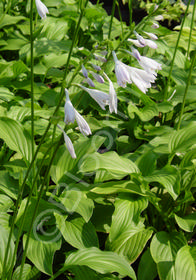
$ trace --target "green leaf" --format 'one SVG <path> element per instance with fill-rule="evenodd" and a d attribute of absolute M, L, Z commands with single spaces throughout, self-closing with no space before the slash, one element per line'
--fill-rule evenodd
<path fill-rule="evenodd" d="M 145 229 L 143 224 L 141 223 L 140 223 L 136 226 L 133 225 L 126 229 L 115 239 L 111 242 L 108 242 L 107 245 L 111 251 L 114 251 L 120 255 L 122 255 L 128 259 L 130 263 L 133 263 L 138 257 L 144 248 L 147 242 L 150 238 L 152 235 L 153 231 L 150 229 Z"/>
<path fill-rule="evenodd" d="M 151 254 L 153 258 L 153 259 L 157 265 L 158 273 L 161 280 L 176 280 L 175 277 L 175 270 L 174 268 L 175 258 L 178 251 L 182 246 L 186 245 L 186 241 L 183 235 L 177 232 L 172 232 L 168 233 L 163 231 L 156 234 L 155 234 L 152 240 L 150 247 Z"/>
<path fill-rule="evenodd" d="M 104 169 L 110 172 L 114 172 L 118 174 L 126 174 L 137 173 L 140 171 L 139 170 L 135 163 L 128 159 L 120 156 L 115 152 L 111 151 L 103 154 L 95 153 L 86 157 L 80 167 L 80 172 L 90 172 L 102 169 Z"/>
<path fill-rule="evenodd" d="M 184 217 L 183 218 L 176 215 L 175 214 L 175 219 L 179 227 L 183 229 L 185 231 L 189 232 L 193 232 L 194 228 L 196 224 L 196 212 L 194 213 L 193 213 Z"/>
<path fill-rule="evenodd" d="M 169 152 L 173 154 L 178 153 L 176 152 L 181 153 L 186 152 L 195 144 L 196 140 L 196 122 L 193 122 L 191 123 L 182 129 L 173 133 L 169 139 L 168 148 L 169 146 Z"/>
<path fill-rule="evenodd" d="M 144 122 L 151 120 L 154 117 L 159 115 L 158 105 L 157 107 L 156 103 L 152 103 L 154 104 L 149 104 L 145 106 L 141 109 L 140 110 L 134 105 L 129 103 L 128 110 L 130 116 L 131 118 L 133 113 L 137 114 L 140 119 Z"/>
<path fill-rule="evenodd" d="M 7 196 L 3 194 L 0 194 L 0 212 L 7 212 L 13 204 L 13 203 L 12 199 Z"/>
<path fill-rule="evenodd" d="M 144 253 L 141 258 L 140 263 L 139 261 L 138 272 L 138 280 L 144 280 L 155 279 L 157 275 L 157 271 L 155 262 L 154 262 L 150 252 L 149 247 Z"/>
<path fill-rule="evenodd" d="M 85 265 L 101 274 L 116 272 L 123 276 L 128 276 L 132 278 L 130 279 L 136 279 L 135 273 L 134 272 L 127 261 L 122 257 L 113 252 L 102 251 L 97 248 L 91 247 L 93 248 L 81 249 L 76 252 L 70 254 L 67 258 L 65 262 L 65 268 L 68 269 L 72 266 L 81 266 Z"/>
<path fill-rule="evenodd" d="M 35 239 L 35 236 L 33 235 L 32 234 L 29 240 L 27 251 L 27 256 L 32 263 L 42 272 L 49 275 L 52 275 L 52 268 L 53 258 L 56 251 L 60 249 L 61 245 L 61 239 L 57 239 L 52 241 L 53 242 L 47 241 L 47 236 L 45 237 L 45 241 L 40 239 L 39 238 L 37 234 Z M 23 246 L 25 246 L 27 238 L 26 233 L 23 237 Z"/>
<path fill-rule="evenodd" d="M 14 199 L 17 199 L 18 191 L 18 181 L 13 179 L 9 174 L 9 173 L 4 171 L 0 171 L 0 189 L 1 191 L 9 196 Z"/>
<path fill-rule="evenodd" d="M 74 247 L 78 249 L 85 248 L 93 247 L 97 247 L 99 246 L 98 239 L 95 229 L 91 222 L 85 223 L 85 221 L 81 218 L 77 218 L 73 219 L 70 221 L 65 220 L 65 219 L 62 215 L 56 214 L 55 214 L 57 225 L 63 236 L 66 241 L 67 242 Z"/>
<path fill-rule="evenodd" d="M 76 188 L 77 189 L 72 188 L 71 190 L 65 190 L 60 197 L 61 204 L 65 206 L 67 212 L 71 213 L 75 212 L 79 214 L 83 217 L 86 222 L 88 222 L 92 215 L 94 206 L 93 200 L 89 199 L 83 192 Z"/>
<path fill-rule="evenodd" d="M 7 273 L 11 267 L 12 261 L 14 250 L 14 242 L 12 238 L 11 240 L 8 251 L 8 255 L 6 261 L 6 265 L 4 268 L 3 266 L 5 254 L 7 243 L 8 241 L 9 231 L 6 229 L 1 225 L 0 226 L 0 245 L 1 243 L 0 250 L 0 278 L 2 273 L 3 267 Z"/>
<path fill-rule="evenodd" d="M 12 92 L 11 93 L 9 89 L 2 87 L 0 87 L 0 102 L 1 100 L 7 102 L 8 102 L 12 100 L 13 98 L 14 100 L 14 94 Z"/>
<path fill-rule="evenodd" d="M 15 15 L 13 16 L 7 14 L 3 15 L 3 18 L 1 19 L 0 28 L 1 29 L 6 26 L 10 25 L 14 25 L 18 22 L 22 20 L 26 20 L 26 18 L 22 16 L 15 16 Z"/>
<path fill-rule="evenodd" d="M 180 190 L 180 176 L 179 172 L 177 168 L 173 166 L 166 166 L 160 170 L 155 170 L 153 174 L 150 176 L 146 176 L 145 179 L 146 181 L 151 182 L 158 182 L 165 187 L 165 188 L 172 197 L 175 201 L 176 200 L 179 194 Z"/>
<path fill-rule="evenodd" d="M 175 273 L 176 279 L 181 280 L 185 280 L 183 279 L 190 280 L 195 280 L 196 278 L 196 248 L 194 245 L 193 247 L 187 246 L 183 246 L 178 252 L 176 257 L 175 266 Z"/>
<path fill-rule="evenodd" d="M 157 154 L 150 150 L 145 153 L 142 154 L 136 161 L 137 164 L 139 168 L 142 173 L 143 176 L 149 176 L 154 170 L 156 166 Z"/>
<path fill-rule="evenodd" d="M 29 278 L 29 275 L 31 271 L 31 267 L 30 265 L 25 263 L 24 266 L 21 279 L 26 280 L 30 279 Z M 12 280 L 19 280 L 20 270 L 21 266 L 18 266 L 15 270 L 12 276 Z"/>
<path fill-rule="evenodd" d="M 109 242 L 111 242 L 118 238 L 122 233 L 131 227 L 133 223 L 137 224 L 139 221 L 141 212 L 148 206 L 148 201 L 145 197 L 137 195 L 131 194 L 121 194 L 117 200 L 116 198 L 115 205 L 115 210 L 112 217 L 112 223 L 110 231 L 109 240 Z"/>
<path fill-rule="evenodd" d="M 30 162 L 32 159 L 32 147 L 31 138 L 27 131 L 16 121 L 13 120 L 5 117 L 0 117 L 0 138 L 2 138 L 6 143 L 9 148 L 17 152 L 28 161 Z"/>
<path fill-rule="evenodd" d="M 86 156 L 95 152 L 101 146 L 105 139 L 103 137 L 97 136 L 92 136 L 94 137 L 88 139 L 84 138 L 80 139 L 76 142 L 74 143 L 74 147 L 77 157 L 76 159 L 72 159 L 68 151 L 64 146 L 59 149 L 55 158 L 51 169 L 51 173 L 53 181 L 56 183 L 61 179 L 64 174 L 67 174 L 70 179 L 75 180 L 75 178 L 76 178 L 76 182 L 79 179 L 71 174 L 75 174 L 78 170 L 78 166 L 79 162 L 80 164 L 84 161 Z"/>

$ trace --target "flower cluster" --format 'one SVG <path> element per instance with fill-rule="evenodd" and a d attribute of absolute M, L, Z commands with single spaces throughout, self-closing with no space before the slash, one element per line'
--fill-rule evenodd
<path fill-rule="evenodd" d="M 112 53 L 115 65 L 115 73 L 117 80 L 117 84 L 121 87 L 125 88 L 129 84 L 134 83 L 144 94 L 151 86 L 151 84 L 155 82 L 157 75 L 157 70 L 161 70 L 161 64 L 150 58 L 140 55 L 139 51 L 132 46 L 131 47 L 131 51 L 124 50 L 129 54 L 135 58 L 142 69 L 129 66 L 118 60 L 116 53 L 113 50 Z M 112 82 L 106 73 L 102 72 L 102 76 L 99 72 L 101 71 L 101 67 L 92 63 L 91 66 L 96 72 L 89 70 L 82 64 L 81 72 L 85 79 L 83 82 L 86 82 L 90 88 L 80 84 L 76 85 L 86 92 L 97 102 L 104 111 L 106 106 L 109 106 L 110 113 L 117 113 L 117 96 Z M 65 88 L 66 100 L 64 110 L 65 116 L 64 120 L 65 124 L 74 123 L 76 120 L 80 132 L 85 136 L 91 135 L 91 129 L 86 121 L 73 106 L 69 96 L 69 92 Z M 134 30 L 135 39 L 128 38 L 128 42 L 139 48 L 143 48 L 147 46 L 153 49 L 157 48 L 156 40 L 159 38 L 155 34 L 147 32 L 142 32 L 148 37 L 147 39 L 140 35 Z M 63 133 L 66 146 L 72 158 L 76 158 L 76 156 L 73 145 L 70 139 L 63 129 L 58 124 L 57 126 Z M 49 13 L 47 7 L 39 0 L 35 0 L 38 13 L 42 19 L 46 18 L 46 14 Z M 97 82 L 101 84 L 105 82 L 104 78 L 108 81 L 109 93 L 104 92 L 95 88 L 95 84 L 92 79 L 93 77 Z M 105 56 L 108 52 L 104 51 L 100 54 L 94 54 L 94 58 L 102 63 L 108 62 Z M 152 28 L 159 28 L 158 24 L 154 23 L 157 26 L 152 26 Z M 159 17 L 154 20 L 163 20 Z"/>

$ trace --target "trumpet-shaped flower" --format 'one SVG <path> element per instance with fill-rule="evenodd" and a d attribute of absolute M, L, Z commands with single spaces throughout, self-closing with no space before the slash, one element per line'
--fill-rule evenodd
<path fill-rule="evenodd" d="M 42 19 L 46 18 L 46 14 L 49 14 L 49 12 L 46 6 L 45 7 L 45 3 L 44 5 L 41 0 L 35 0 L 36 5 L 38 13 Z"/>
<path fill-rule="evenodd" d="M 117 115 L 117 96 L 112 82 L 106 74 L 105 72 L 104 75 L 108 81 L 109 83 L 109 97 L 110 95 L 109 103 L 109 107 L 110 113 L 115 112 Z"/>
<path fill-rule="evenodd" d="M 68 91 L 69 90 L 65 89 L 66 96 L 66 100 L 64 108 L 65 115 L 64 120 L 65 123 L 67 124 L 71 122 L 72 123 L 74 123 L 75 119 L 75 113 L 74 108 L 70 100 Z"/>
<path fill-rule="evenodd" d="M 151 83 L 153 83 L 154 82 L 156 78 L 153 74 L 154 73 L 147 73 L 146 71 L 132 67 L 129 66 L 119 61 L 115 54 L 114 59 L 115 57 L 115 72 L 117 77 L 117 81 L 120 86 L 123 85 L 123 87 L 126 87 L 126 82 L 131 83 L 133 82 L 142 92 L 146 93 L 147 89 L 151 87 Z M 119 72 L 122 71 L 122 72 L 120 75 Z"/>
<path fill-rule="evenodd" d="M 101 67 L 92 63 L 91 62 L 91 66 L 97 71 L 101 71 Z"/>
<path fill-rule="evenodd" d="M 128 38 L 127 41 L 132 42 L 136 47 L 140 47 L 142 48 L 145 46 L 141 44 L 140 43 L 137 39 L 134 39 Z"/>
<path fill-rule="evenodd" d="M 65 143 L 70 154 L 72 158 L 76 158 L 76 156 L 74 148 L 72 143 L 70 139 L 63 129 L 62 129 L 60 125 L 57 124 L 57 126 L 63 133 Z"/>
<path fill-rule="evenodd" d="M 156 70 L 162 70 L 161 64 L 154 60 L 150 58 L 143 56 L 141 56 L 139 52 L 137 51 L 139 50 L 137 50 L 132 47 L 131 50 L 132 48 L 132 53 L 128 51 L 126 52 L 134 56 L 137 60 L 140 65 L 146 72 L 154 74 L 156 77 L 157 75 Z"/>
<path fill-rule="evenodd" d="M 159 24 L 155 22 L 154 22 L 151 27 L 155 29 L 158 29 L 159 28 Z"/>
<path fill-rule="evenodd" d="M 84 80 L 88 83 L 88 85 L 91 87 L 95 87 L 95 85 L 91 78 L 90 77 L 86 77 L 88 78 Z"/>
<path fill-rule="evenodd" d="M 117 79 L 117 81 L 118 85 L 124 88 L 125 88 L 127 83 L 131 83 L 131 82 L 128 71 L 127 70 L 125 66 L 125 64 L 118 60 L 116 55 L 114 51 L 112 53 L 114 59 L 115 65 L 115 72 Z"/>
<path fill-rule="evenodd" d="M 84 136 L 86 135 L 90 135 L 91 133 L 91 132 L 90 128 L 88 124 L 85 120 L 77 111 L 73 106 L 69 98 L 69 94 L 67 89 L 65 89 L 66 95 L 66 101 L 64 109 L 65 109 L 65 118 L 64 120 L 66 124 L 71 123 L 69 122 L 74 123 L 75 119 L 77 121 L 78 127 L 80 131 Z"/>
<path fill-rule="evenodd" d="M 109 105 L 109 95 L 99 90 L 93 89 L 89 89 L 83 86 L 78 84 L 78 86 L 88 93 L 99 105 L 103 110 L 105 110 L 105 106 L 108 105 Z"/>
<path fill-rule="evenodd" d="M 151 48 L 155 49 L 157 48 L 157 44 L 153 41 L 149 39 L 145 39 L 135 31 L 134 30 L 134 34 L 135 34 L 137 39 L 142 46 L 143 44 L 143 48 L 145 46 L 149 46 Z"/>

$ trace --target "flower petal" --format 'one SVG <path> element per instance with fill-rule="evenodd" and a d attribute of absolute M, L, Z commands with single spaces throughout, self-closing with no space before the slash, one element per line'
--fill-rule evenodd
<path fill-rule="evenodd" d="M 66 100 L 64 108 L 65 115 L 64 120 L 64 122 L 67 124 L 71 122 L 72 123 L 74 123 L 75 119 L 75 113 L 74 108 L 69 98 L 69 94 L 67 89 L 65 89 L 66 96 Z"/>
<path fill-rule="evenodd" d="M 75 113 L 76 121 L 78 125 L 80 132 L 85 136 L 92 134 L 91 131 L 91 130 L 88 124 L 84 118 L 76 111 L 78 110 L 75 110 Z"/>
<path fill-rule="evenodd" d="M 46 6 L 45 7 L 45 3 L 44 5 L 41 0 L 35 0 L 36 5 L 38 13 L 42 19 L 45 18 L 46 18 L 46 14 L 49 14 L 49 12 Z"/>

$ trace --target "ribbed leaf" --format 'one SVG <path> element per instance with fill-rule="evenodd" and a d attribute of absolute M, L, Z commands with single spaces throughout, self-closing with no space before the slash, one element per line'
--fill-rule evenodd
<path fill-rule="evenodd" d="M 85 138 L 81 141 L 74 143 L 74 147 L 77 157 L 76 159 L 72 159 L 68 151 L 64 146 L 59 149 L 55 158 L 51 171 L 53 181 L 57 183 L 61 178 L 62 176 L 68 172 L 72 173 L 73 171 L 74 175 L 77 172 L 78 168 L 78 163 L 82 163 L 87 155 L 93 153 L 98 150 L 99 147 L 101 146 L 105 139 L 103 137 L 97 136 L 93 136 L 92 138 L 88 139 Z M 71 176 L 71 179 L 74 180 L 75 176 Z"/>
<path fill-rule="evenodd" d="M 141 225 L 135 226 L 130 227 L 124 231 L 115 239 L 110 243 L 108 244 L 111 251 L 114 251 L 121 255 L 125 256 L 129 261 L 131 263 L 133 263 L 138 257 L 144 248 L 147 242 L 150 238 L 152 235 L 153 231 L 150 229 L 145 229 L 142 223 Z"/>
<path fill-rule="evenodd" d="M 33 235 L 30 237 L 27 251 L 27 256 L 36 267 L 41 271 L 49 275 L 52 275 L 52 268 L 53 258 L 56 251 L 60 249 L 61 245 L 61 239 L 54 240 L 53 242 L 44 241 L 38 238 L 38 233 L 35 238 Z M 23 238 L 23 246 L 25 246 L 26 240 L 26 235 L 24 235 Z"/>
<path fill-rule="evenodd" d="M 135 163 L 128 159 L 120 156 L 117 153 L 113 152 L 108 152 L 103 154 L 95 153 L 93 154 L 88 156 L 83 162 L 80 167 L 80 171 L 83 172 L 90 172 L 102 169 L 104 169 L 110 172 L 114 172 L 118 174 L 126 174 L 137 173 L 140 171 L 139 170 Z"/>
<path fill-rule="evenodd" d="M 140 215 L 143 210 L 148 206 L 148 200 L 144 197 L 136 195 L 130 194 L 121 194 L 119 199 L 116 199 L 115 206 L 115 210 L 112 217 L 112 224 L 111 226 L 109 238 L 109 242 L 112 242 L 131 226 L 132 229 L 132 224 L 133 222 L 137 224 L 139 221 Z"/>
<path fill-rule="evenodd" d="M 195 280 L 196 278 L 196 248 L 194 245 L 193 247 L 187 246 L 183 246 L 178 252 L 176 257 L 175 266 L 175 275 L 177 280 L 185 280 L 183 279 L 190 280 Z"/>
<path fill-rule="evenodd" d="M 25 264 L 23 270 L 21 279 L 22 278 L 24 280 L 25 280 L 29 279 L 29 275 L 31 271 L 31 266 L 29 264 Z M 18 266 L 14 272 L 12 278 L 12 280 L 19 280 L 20 272 L 20 266 Z"/>
<path fill-rule="evenodd" d="M 150 247 L 151 254 L 153 258 L 157 265 L 159 276 L 161 280 L 176 280 L 175 277 L 175 272 L 174 268 L 175 258 L 178 251 L 182 246 L 186 245 L 186 241 L 182 234 L 181 234 L 177 232 L 169 232 L 171 233 L 163 232 L 158 232 L 153 238 Z"/>
<path fill-rule="evenodd" d="M 193 231 L 196 224 L 196 212 L 194 213 L 193 213 L 184 217 L 183 218 L 176 215 L 175 214 L 175 219 L 179 227 L 188 232 L 192 232 Z"/>
<path fill-rule="evenodd" d="M 175 201 L 176 200 L 179 194 L 180 188 L 180 177 L 178 169 L 173 166 L 166 166 L 160 170 L 157 170 L 150 176 L 145 177 L 145 181 L 146 180 L 149 182 L 158 182 L 165 187 L 165 188 L 172 197 Z"/>
<path fill-rule="evenodd" d="M 81 218 L 76 218 L 70 221 L 65 220 L 65 219 L 62 215 L 56 214 L 55 214 L 57 225 L 64 238 L 69 244 L 78 249 L 92 247 L 97 247 L 99 246 L 98 242 L 98 238 L 94 227 L 91 222 L 85 223 L 85 221 Z"/>
<path fill-rule="evenodd" d="M 168 145 L 170 153 L 174 154 L 178 152 L 179 153 L 183 152 L 187 152 L 187 151 L 191 146 L 195 144 L 196 140 L 196 122 L 192 122 L 192 123 L 188 125 L 184 128 L 179 130 L 179 131 L 174 132 L 169 139 L 169 141 Z"/>
<path fill-rule="evenodd" d="M 6 143 L 9 148 L 17 152 L 28 161 L 31 161 L 32 157 L 32 149 L 31 138 L 27 131 L 16 121 L 13 120 L 5 117 L 0 117 L 0 138 L 2 138 Z"/>
<path fill-rule="evenodd" d="M 145 106 L 143 107 L 145 108 L 139 109 L 135 106 L 136 105 L 130 104 L 128 107 L 128 111 L 131 116 L 133 113 L 137 114 L 140 119 L 145 122 L 150 120 L 154 117 L 159 115 L 159 111 L 157 106 L 155 102 L 154 104 L 149 104 Z"/>
<path fill-rule="evenodd" d="M 1 276 L 3 268 L 6 272 L 8 272 L 11 266 L 14 250 L 14 242 L 12 238 L 9 246 L 8 255 L 6 261 L 6 267 L 3 267 L 4 260 L 6 248 L 8 240 L 9 233 L 10 232 L 1 225 L 0 226 L 0 245 L 1 243 L 0 250 L 0 278 Z"/>
<path fill-rule="evenodd" d="M 103 274 L 108 273 L 117 272 L 121 275 L 124 276 L 128 276 L 132 279 L 136 279 L 135 273 L 127 261 L 122 257 L 121 257 L 115 253 L 106 251 L 102 251 L 97 248 L 91 247 L 93 248 L 81 249 L 69 255 L 65 262 L 65 268 L 68 268 L 67 269 L 72 266 L 83 266 L 83 265 L 87 266 L 96 271 Z"/>

